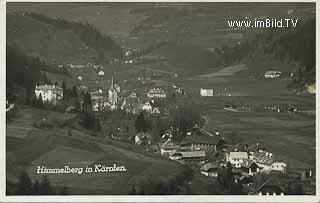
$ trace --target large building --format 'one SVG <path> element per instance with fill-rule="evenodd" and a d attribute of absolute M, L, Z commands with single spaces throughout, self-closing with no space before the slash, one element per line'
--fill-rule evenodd
<path fill-rule="evenodd" d="M 35 94 L 38 100 L 40 96 L 41 95 L 43 102 L 48 103 L 52 103 L 50 104 L 56 105 L 63 97 L 63 92 L 62 88 L 56 85 L 50 85 L 44 84 L 46 85 L 36 85 L 35 92 Z"/>
<path fill-rule="evenodd" d="M 167 96 L 165 91 L 161 88 L 153 88 L 149 90 L 147 94 L 147 97 L 150 98 L 157 98 L 161 99 L 162 98 L 166 98 L 166 96 Z"/>

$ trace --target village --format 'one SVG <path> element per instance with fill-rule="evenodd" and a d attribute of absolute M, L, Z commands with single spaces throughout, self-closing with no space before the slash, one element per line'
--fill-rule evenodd
<path fill-rule="evenodd" d="M 6 129 L 6 195 L 243 195 L 279 197 L 290 195 L 316 195 L 316 127 L 315 34 L 315 5 L 310 3 L 257 4 L 196 2 L 192 3 L 183 2 L 175 3 L 158 2 L 113 4 L 107 2 L 87 4 L 67 3 L 38 4 L 8 3 L 6 15 Z M 230 26 L 232 21 L 277 18 L 299 20 L 296 27 L 281 29 L 243 28 Z M 94 168 L 98 173 L 71 174 L 44 173 L 46 169 L 64 169 L 64 165 L 73 168 Z M 121 167 L 121 174 L 107 166 Z M 43 172 L 37 173 L 38 167 L 43 168 Z"/>
<path fill-rule="evenodd" d="M 176 126 L 167 125 L 165 129 L 160 129 L 156 134 L 149 128 L 143 126 L 139 129 L 129 130 L 133 126 L 122 126 L 118 124 L 112 125 L 113 129 L 106 134 L 103 119 L 105 114 L 111 113 L 115 115 L 124 113 L 132 118 L 136 118 L 135 125 L 136 129 L 139 116 L 142 120 L 140 125 L 146 125 L 146 121 L 143 121 L 145 115 L 150 121 L 156 118 L 167 119 L 170 115 L 170 106 L 172 103 L 167 100 L 178 97 L 187 98 L 187 94 L 183 87 L 173 84 L 165 86 L 153 85 L 142 94 L 132 90 L 130 91 L 122 89 L 118 83 L 114 74 L 112 74 L 109 87 L 105 88 L 100 87 L 95 90 L 89 92 L 88 87 L 82 84 L 76 88 L 85 95 L 90 95 L 91 105 L 91 109 L 100 120 L 103 135 L 115 140 L 120 141 L 128 142 L 144 149 L 148 152 L 175 161 L 192 168 L 195 172 L 207 177 L 209 179 L 215 179 L 220 180 L 224 173 L 229 172 L 232 179 L 233 184 L 240 185 L 241 190 L 244 194 L 259 195 L 281 195 L 288 194 L 288 191 L 299 190 L 296 188 L 290 189 L 290 180 L 292 177 L 304 184 L 293 187 L 303 187 L 305 192 L 312 192 L 314 185 L 314 177 L 313 170 L 306 170 L 302 173 L 291 172 L 287 162 L 284 160 L 279 159 L 277 155 L 265 148 L 263 143 L 255 143 L 251 144 L 243 143 L 235 143 L 229 144 L 225 139 L 222 132 L 217 131 L 213 133 L 207 131 L 205 116 L 191 121 L 191 125 L 185 126 L 184 130 L 180 129 Z M 35 87 L 35 95 L 45 103 L 55 105 L 59 105 L 63 99 L 63 88 L 57 85 L 42 84 Z M 199 97 L 208 97 L 213 96 L 213 89 L 205 89 L 201 88 Z M 261 111 L 269 111 L 280 112 L 280 108 L 276 106 L 265 106 Z M 66 106 L 65 113 L 76 112 L 76 106 Z M 272 72 L 270 77 L 265 75 L 265 78 L 276 78 L 280 76 L 280 72 Z M 296 113 L 297 108 L 284 106 L 285 111 Z M 84 109 L 84 96 L 82 100 L 79 96 L 80 113 Z M 265 176 L 264 182 L 256 183 L 255 179 L 260 176 Z M 227 106 L 223 109 L 237 112 L 235 106 Z M 139 76 L 136 81 L 143 81 L 142 84 L 146 85 L 145 78 Z M 97 72 L 98 77 L 104 76 L 104 72 L 101 70 Z M 252 110 L 249 106 L 240 108 L 243 110 Z M 231 95 L 225 94 L 226 98 Z"/>

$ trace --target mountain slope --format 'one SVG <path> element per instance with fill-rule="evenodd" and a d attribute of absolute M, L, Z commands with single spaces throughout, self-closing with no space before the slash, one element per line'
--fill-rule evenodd
<path fill-rule="evenodd" d="M 16 13 L 7 13 L 7 44 L 17 46 L 24 52 L 31 55 L 38 56 L 51 64 L 72 63 L 81 64 L 90 62 L 93 63 L 108 61 L 113 57 L 119 57 L 121 54 L 121 48 L 114 43 L 111 38 L 102 35 L 89 25 L 84 25 L 80 23 L 74 23 L 46 17 L 46 16 L 33 13 L 24 13 L 16 12 Z M 105 41 L 109 43 L 99 43 Z M 96 38 L 100 41 L 95 42 Z"/>

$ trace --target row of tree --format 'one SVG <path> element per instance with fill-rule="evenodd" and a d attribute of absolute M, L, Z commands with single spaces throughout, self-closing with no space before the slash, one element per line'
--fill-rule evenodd
<path fill-rule="evenodd" d="M 33 182 L 25 171 L 23 171 L 19 177 L 18 182 L 14 191 L 12 191 L 14 195 L 53 195 L 57 194 L 62 195 L 66 195 L 67 193 L 67 187 L 63 187 L 60 191 L 56 191 L 52 188 L 47 176 L 43 176 L 41 180 L 41 181 L 36 180 Z"/>

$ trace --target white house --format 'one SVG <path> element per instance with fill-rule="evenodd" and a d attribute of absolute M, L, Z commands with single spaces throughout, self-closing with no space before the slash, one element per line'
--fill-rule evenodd
<path fill-rule="evenodd" d="M 62 99 L 63 97 L 63 91 L 61 87 L 54 85 L 50 85 L 44 84 L 46 85 L 36 85 L 35 92 L 35 94 L 38 100 L 40 95 L 41 95 L 43 102 L 52 103 L 50 104 L 56 105 L 58 101 Z"/>
<path fill-rule="evenodd" d="M 99 76 L 104 76 L 105 72 L 104 74 L 104 71 L 100 70 L 98 73 Z"/>
<path fill-rule="evenodd" d="M 151 114 L 160 114 L 161 113 L 159 108 L 158 107 L 154 107 L 151 112 Z"/>
<path fill-rule="evenodd" d="M 152 110 L 152 107 L 150 103 L 151 102 L 145 102 L 142 108 L 142 110 L 148 112 L 149 114 Z"/>
<path fill-rule="evenodd" d="M 272 79 L 279 78 L 281 76 L 282 72 L 278 71 L 267 71 L 266 73 L 265 71 L 264 77 L 267 79 Z"/>
<path fill-rule="evenodd" d="M 277 171 L 285 173 L 284 172 L 286 171 L 287 165 L 286 163 L 278 161 L 276 161 L 272 163 L 271 168 L 272 171 Z"/>
<path fill-rule="evenodd" d="M 200 96 L 204 97 L 213 96 L 213 89 L 205 89 L 201 88 L 200 91 Z"/>
<path fill-rule="evenodd" d="M 248 153 L 246 152 L 230 152 L 225 154 L 226 161 L 231 163 L 232 166 L 236 168 L 240 168 L 242 163 L 246 160 L 248 159 Z"/>

